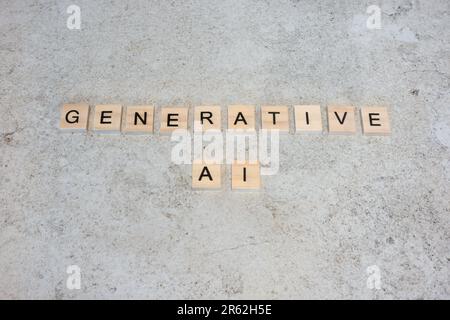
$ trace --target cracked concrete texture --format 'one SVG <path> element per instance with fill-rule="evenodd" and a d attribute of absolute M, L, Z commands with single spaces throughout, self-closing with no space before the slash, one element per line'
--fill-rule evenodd
<path fill-rule="evenodd" d="M 66 25 L 68 1 L 25 1 L 1 0 L 0 23 L 0 298 L 54 298 L 58 299 L 109 298 L 301 298 L 421 299 L 450 298 L 450 88 L 450 3 L 446 0 L 420 1 L 382 1 L 382 29 L 369 31 L 366 27 L 368 1 L 76 1 L 81 8 L 82 30 L 68 30 Z M 171 142 L 164 136 L 121 136 L 93 134 L 65 134 L 58 130 L 59 105 L 69 102 L 178 105 L 253 103 L 257 104 L 319 104 L 389 105 L 393 129 L 391 137 L 337 136 L 282 136 L 280 144 L 281 171 L 277 175 L 263 177 L 263 189 L 258 193 L 239 193 L 229 191 L 230 169 L 225 176 L 226 187 L 220 192 L 192 192 L 189 168 L 170 163 Z M 66 289 L 66 267 L 78 264 L 82 275 L 81 290 Z M 381 290 L 367 289 L 368 267 L 375 265 L 380 269 Z"/>

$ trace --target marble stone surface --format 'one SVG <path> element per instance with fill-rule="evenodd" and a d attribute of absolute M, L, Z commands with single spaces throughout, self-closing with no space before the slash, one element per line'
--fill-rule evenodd
<path fill-rule="evenodd" d="M 29 1 L 1 0 L 0 23 L 0 299 L 164 298 L 371 299 L 450 299 L 450 2 L 446 0 L 420 1 L 381 1 L 381 29 L 367 29 L 367 8 L 374 1 L 240 1 L 236 0 L 136 1 Z M 173 164 L 169 159 L 173 143 L 166 135 L 136 136 L 62 133 L 58 128 L 59 106 L 68 102 L 171 105 L 232 104 L 322 104 L 384 105 L 389 106 L 393 130 L 390 137 L 363 137 L 358 121 L 358 132 L 355 136 L 285 135 L 280 138 L 280 173 L 262 178 L 263 188 L 259 193 L 243 193 L 230 191 L 230 169 L 226 171 L 224 189 L 220 192 L 191 191 L 190 167 Z M 67 7 L 73 3 L 81 7 L 81 31 L 66 28 Z M 67 289 L 67 266 L 78 265 L 81 271 L 81 289 Z M 378 271 L 379 289 L 368 288 L 373 270 Z"/>

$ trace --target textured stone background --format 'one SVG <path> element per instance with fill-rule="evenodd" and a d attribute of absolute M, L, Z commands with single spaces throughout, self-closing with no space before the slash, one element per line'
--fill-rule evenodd
<path fill-rule="evenodd" d="M 414 1 L 151 1 L 30 1 L 0 0 L 0 298 L 376 298 L 450 298 L 450 90 L 450 4 L 449 0 Z M 259 193 L 239 193 L 229 191 L 230 172 L 225 173 L 226 189 L 218 192 L 191 192 L 189 168 L 170 163 L 171 143 L 167 137 L 84 134 L 64 134 L 58 130 L 59 105 L 66 102 L 79 102 L 176 105 L 251 103 L 256 104 L 343 103 L 390 106 L 393 129 L 391 137 L 337 136 L 283 136 L 281 142 L 281 168 L 278 175 L 263 177 L 263 190 Z M 81 7 L 82 31 L 66 29 L 66 8 L 73 2 Z M 378 3 L 382 10 L 382 30 L 366 29 L 366 7 Z M 82 274 L 82 290 L 66 289 L 66 266 L 79 264 Z M 368 290 L 366 268 L 376 264 L 381 270 L 381 290 Z"/>

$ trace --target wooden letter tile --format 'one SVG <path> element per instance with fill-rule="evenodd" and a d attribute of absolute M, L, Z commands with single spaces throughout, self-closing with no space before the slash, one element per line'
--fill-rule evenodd
<path fill-rule="evenodd" d="M 217 189 L 221 188 L 221 182 L 222 166 L 219 164 L 214 164 L 198 163 L 194 162 L 192 166 L 192 189 Z"/>
<path fill-rule="evenodd" d="M 178 129 L 188 129 L 188 115 L 189 109 L 186 107 L 162 107 L 160 115 L 160 133 L 170 133 Z"/>
<path fill-rule="evenodd" d="M 221 130 L 221 106 L 196 106 L 194 110 L 194 131 L 199 132 L 210 130 Z"/>
<path fill-rule="evenodd" d="M 142 105 L 144 106 L 128 106 L 126 109 L 126 114 L 125 123 L 123 128 L 123 132 L 130 133 L 153 133 L 154 106 Z"/>
<path fill-rule="evenodd" d="M 89 106 L 86 104 L 66 104 L 61 107 L 60 128 L 64 130 L 74 131 L 78 130 L 85 131 L 87 130 L 88 119 L 89 113 Z"/>
<path fill-rule="evenodd" d="M 110 132 L 115 132 L 115 131 L 119 132 L 121 127 L 122 107 L 121 105 L 96 105 L 95 108 L 93 129 L 97 131 Z"/>
<path fill-rule="evenodd" d="M 251 190 L 260 189 L 261 185 L 260 172 L 260 167 L 259 163 L 238 163 L 236 162 L 232 164 L 232 190 Z"/>
<path fill-rule="evenodd" d="M 329 132 L 332 134 L 356 134 L 355 111 L 355 107 L 351 106 L 328 106 L 328 118 Z"/>
<path fill-rule="evenodd" d="M 255 123 L 255 106 L 245 105 L 232 105 L 228 107 L 228 129 L 256 130 Z"/>
<path fill-rule="evenodd" d="M 281 132 L 289 132 L 289 110 L 287 106 L 261 106 L 261 128 L 268 130 L 277 129 Z"/>
<path fill-rule="evenodd" d="M 387 107 L 361 107 L 361 115 L 363 127 L 363 131 L 365 135 L 389 135 L 391 131 L 390 126 L 388 111 Z"/>
<path fill-rule="evenodd" d="M 295 123 L 296 133 L 318 132 L 322 132 L 322 121 L 321 110 L 320 105 L 294 105 L 295 113 Z"/>

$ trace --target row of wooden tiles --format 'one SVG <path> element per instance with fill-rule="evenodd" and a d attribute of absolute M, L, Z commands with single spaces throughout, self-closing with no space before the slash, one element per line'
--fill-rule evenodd
<path fill-rule="evenodd" d="M 101 132 L 152 133 L 154 129 L 155 107 L 150 105 L 127 106 L 124 113 L 122 105 L 111 104 L 113 105 L 95 105 L 92 126 L 93 130 Z M 356 134 L 356 108 L 352 106 L 327 106 L 328 128 L 330 133 L 345 134 Z M 391 130 L 389 119 L 388 108 L 384 107 L 361 107 L 360 111 L 362 127 L 364 134 L 373 135 L 385 135 L 390 134 Z M 323 132 L 321 105 L 294 105 L 295 133 L 310 132 Z M 291 108 L 287 106 L 260 106 L 261 129 L 271 130 L 276 129 L 282 132 L 289 132 Z M 89 121 L 89 104 L 64 104 L 61 109 L 60 128 L 67 130 L 87 130 Z M 189 129 L 189 107 L 160 107 L 159 129 L 160 133 L 169 133 L 177 129 Z M 227 111 L 228 129 L 256 130 L 256 107 L 251 105 L 233 105 L 228 107 Z M 195 106 L 194 111 L 194 131 L 222 130 L 222 108 L 218 106 Z"/>
<path fill-rule="evenodd" d="M 260 166 L 258 162 L 245 162 L 241 163 L 233 163 L 231 166 L 231 186 L 232 190 L 257 190 L 261 188 L 261 181 Z M 192 188 L 200 190 L 203 189 L 222 189 L 222 178 L 224 166 L 220 164 L 198 163 L 194 163 L 192 166 Z"/>

